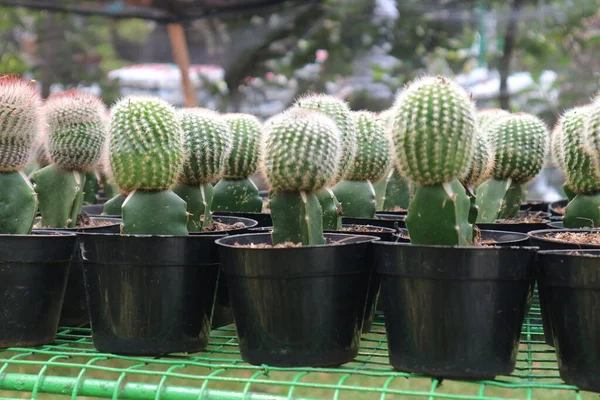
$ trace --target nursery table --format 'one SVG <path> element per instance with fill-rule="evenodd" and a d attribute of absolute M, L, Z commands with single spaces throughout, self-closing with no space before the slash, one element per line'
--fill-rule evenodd
<path fill-rule="evenodd" d="M 54 344 L 33 348 L 13 348 L 0 351 L 0 399 L 69 399 L 94 398 L 117 399 L 211 400 L 356 399 L 425 399 L 430 400 L 453 399 L 530 399 L 535 400 L 562 399 L 598 399 L 598 394 L 580 391 L 575 387 L 564 384 L 559 377 L 554 350 L 543 342 L 539 306 L 535 303 L 524 325 L 517 367 L 512 375 L 499 377 L 494 381 L 463 382 L 433 379 L 394 371 L 388 363 L 385 330 L 382 316 L 376 320 L 372 333 L 363 336 L 359 354 L 355 360 L 338 368 L 279 368 L 267 366 L 253 366 L 243 362 L 239 354 L 234 327 L 230 326 L 212 332 L 209 347 L 203 352 L 187 355 L 174 355 L 159 358 L 147 357 L 130 357 L 99 353 L 93 348 L 89 327 L 60 327 Z"/>

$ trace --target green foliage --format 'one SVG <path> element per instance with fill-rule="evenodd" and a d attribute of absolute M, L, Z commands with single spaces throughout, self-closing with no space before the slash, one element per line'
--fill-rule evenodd
<path fill-rule="evenodd" d="M 167 189 L 174 184 L 184 161 L 183 134 L 180 124 L 175 115 L 175 110 L 170 104 L 158 98 L 141 96 L 130 96 L 122 99 L 112 107 L 112 117 L 110 129 L 109 148 L 109 154 L 110 166 L 117 185 L 123 191 L 130 192 L 137 189 L 154 191 Z"/>

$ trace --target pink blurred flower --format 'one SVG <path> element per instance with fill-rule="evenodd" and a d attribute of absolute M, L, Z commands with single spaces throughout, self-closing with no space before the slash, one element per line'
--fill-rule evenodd
<path fill-rule="evenodd" d="M 328 51 L 324 49 L 320 49 L 315 52 L 316 57 L 316 62 L 321 63 L 325 62 L 327 60 L 328 56 Z"/>

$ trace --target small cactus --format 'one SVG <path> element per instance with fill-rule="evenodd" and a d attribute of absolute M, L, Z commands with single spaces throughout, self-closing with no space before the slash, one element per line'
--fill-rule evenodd
<path fill-rule="evenodd" d="M 222 115 L 208 109 L 195 109 L 182 109 L 177 111 L 177 117 L 183 130 L 184 144 L 186 155 L 182 172 L 179 176 L 177 184 L 174 188 L 174 192 L 187 202 L 190 215 L 188 223 L 188 231 L 193 232 L 201 231 L 212 223 L 211 207 L 213 200 L 213 185 L 222 177 L 226 162 L 232 149 L 233 140 L 229 126 Z"/>
<path fill-rule="evenodd" d="M 169 189 L 175 182 L 182 168 L 184 157 L 183 136 L 181 127 L 176 117 L 174 107 L 159 98 L 148 96 L 130 96 L 119 100 L 112 108 L 112 116 L 109 139 L 108 156 L 115 181 L 120 190 L 129 194 L 122 205 L 122 234 L 187 235 L 187 216 L 186 203 Z"/>
<path fill-rule="evenodd" d="M 454 245 L 467 245 L 472 243 L 473 228 L 468 219 L 470 203 L 458 179 L 467 173 L 473 157 L 476 128 L 474 106 L 470 97 L 460 86 L 445 77 L 425 77 L 410 84 L 398 97 L 394 106 L 395 119 L 392 131 L 395 149 L 395 159 L 400 168 L 417 186 L 414 196 L 411 201 L 406 220 L 412 243 L 423 244 Z"/>
<path fill-rule="evenodd" d="M 289 242 L 307 244 L 324 244 L 322 212 L 320 204 L 314 193 L 323 188 L 333 180 L 338 170 L 342 152 L 341 136 L 334 122 L 329 118 L 317 112 L 298 108 L 294 108 L 277 117 L 269 124 L 263 137 L 261 151 L 264 174 L 271 192 L 270 207 L 274 226 L 272 235 L 274 244 Z"/>
<path fill-rule="evenodd" d="M 480 211 L 477 222 L 493 222 L 497 219 L 512 218 L 518 215 L 520 204 L 526 198 L 525 184 L 534 178 L 540 171 L 543 166 L 548 149 L 548 135 L 546 125 L 535 116 L 523 113 L 503 117 L 490 128 L 489 137 L 495 152 L 495 164 L 493 178 L 481 185 L 477 190 L 478 197 L 477 201 Z"/>
<path fill-rule="evenodd" d="M 488 136 L 492 126 L 500 120 L 511 115 L 508 111 L 501 109 L 481 109 L 476 112 L 476 122 L 479 129 L 483 135 Z"/>
<path fill-rule="evenodd" d="M 475 188 L 492 177 L 494 173 L 495 158 L 494 149 L 489 139 L 483 130 L 479 128 L 475 137 L 475 149 L 474 154 L 470 168 L 467 174 L 460 179 L 463 186 L 470 188 Z"/>
<path fill-rule="evenodd" d="M 43 119 L 41 111 L 41 98 L 34 84 L 15 76 L 5 75 L 0 75 L 0 234 L 27 234 L 31 232 L 38 205 L 37 196 L 31 184 L 23 172 L 25 167 L 30 160 L 42 125 Z"/>
<path fill-rule="evenodd" d="M 260 145 L 262 133 L 262 124 L 255 116 L 244 114 L 225 114 L 225 120 L 229 126 L 232 137 L 232 150 L 226 158 L 222 179 L 215 185 L 212 209 L 218 211 L 250 212 L 259 213 L 262 209 L 262 202 L 257 186 L 248 178 L 257 172 L 260 153 Z"/>
<path fill-rule="evenodd" d="M 566 112 L 559 121 L 560 132 L 555 132 L 552 142 L 554 156 L 566 175 L 566 186 L 576 194 L 566 207 L 563 220 L 565 228 L 600 227 L 600 154 L 595 146 L 595 136 L 600 132 L 596 132 L 600 124 L 594 119 L 595 109 L 594 104 L 582 107 L 574 108 Z M 600 116 L 597 112 L 596 119 Z"/>
<path fill-rule="evenodd" d="M 82 210 L 86 172 L 91 171 L 98 164 L 107 136 L 107 127 L 104 115 L 106 109 L 100 98 L 77 89 L 51 95 L 43 106 L 46 119 L 46 146 L 51 164 L 31 174 L 38 195 L 42 217 L 41 225 L 45 227 L 60 228 L 71 228 L 76 226 L 77 217 Z"/>
<path fill-rule="evenodd" d="M 342 205 L 345 216 L 360 218 L 374 218 L 376 210 L 376 204 L 375 191 L 372 184 L 381 180 L 389 169 L 392 161 L 392 143 L 391 138 L 386 132 L 384 123 L 373 113 L 363 111 L 361 112 L 352 112 L 351 115 L 357 128 L 357 138 L 358 148 L 353 167 L 343 180 L 338 183 L 333 189 L 335 195 Z"/>

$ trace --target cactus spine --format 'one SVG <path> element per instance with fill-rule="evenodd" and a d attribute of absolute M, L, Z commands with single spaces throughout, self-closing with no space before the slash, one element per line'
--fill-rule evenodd
<path fill-rule="evenodd" d="M 409 209 L 410 199 L 412 195 L 412 186 L 410 182 L 400 170 L 399 172 L 399 168 L 395 163 L 381 180 L 373 184 L 376 194 L 376 203 L 377 211 L 394 211 L 399 208 L 405 210 Z M 386 132 L 391 138 L 394 121 L 394 109 L 389 109 L 379 114 L 379 117 L 385 125 Z"/>
<path fill-rule="evenodd" d="M 337 172 L 341 155 L 341 134 L 331 119 L 317 112 L 295 108 L 274 119 L 267 127 L 262 141 L 261 154 L 265 177 L 271 192 L 270 206 L 273 223 L 273 244 L 289 242 L 306 245 L 323 244 L 323 213 L 319 202 L 315 194 L 332 180 Z"/>
<path fill-rule="evenodd" d="M 334 194 L 342 204 L 345 216 L 360 218 L 375 218 L 376 204 L 375 191 L 371 182 L 379 182 L 389 169 L 391 162 L 392 143 L 390 136 L 386 134 L 385 125 L 372 113 L 363 111 L 361 112 L 352 112 L 351 115 L 357 128 L 357 140 L 358 148 L 353 167 L 350 172 L 346 174 L 345 179 L 339 182 L 333 189 Z"/>
<path fill-rule="evenodd" d="M 115 181 L 121 192 L 129 193 L 122 205 L 122 234 L 183 235 L 188 234 L 186 202 L 168 189 L 174 184 L 181 169 L 184 157 L 183 138 L 181 127 L 176 117 L 174 108 L 163 100 L 149 96 L 130 96 L 122 99 L 113 106 L 108 149 L 110 165 Z"/>
<path fill-rule="evenodd" d="M 42 215 L 41 225 L 45 227 L 63 228 L 76 226 L 77 217 L 82 211 L 86 173 L 95 167 L 99 161 L 107 135 L 107 128 L 104 116 L 106 109 L 100 99 L 93 95 L 79 90 L 71 90 L 49 96 L 44 106 L 47 125 L 46 145 L 52 164 L 33 173 L 31 178 L 35 183 L 35 189 L 38 194 L 40 211 Z"/>
<path fill-rule="evenodd" d="M 211 211 L 214 192 L 212 184 L 217 182 L 222 176 L 226 161 L 232 149 L 232 136 L 228 125 L 221 115 L 211 110 L 195 108 L 197 109 L 182 109 L 177 111 L 177 117 L 183 130 L 184 146 L 186 155 L 183 166 L 183 171 L 179 174 L 177 185 L 173 188 L 174 192 L 187 202 L 190 215 L 188 226 L 189 232 L 199 232 L 212 224 L 212 215 Z"/>
<path fill-rule="evenodd" d="M 39 94 L 34 84 L 14 76 L 0 75 L 0 234 L 27 234 L 31 232 L 38 205 L 37 196 L 31 184 L 24 173 L 24 168 L 30 160 L 42 124 L 41 101 Z"/>
<path fill-rule="evenodd" d="M 500 218 L 513 218 L 518 215 L 520 204 L 526 198 L 525 184 L 535 177 L 540 171 L 543 165 L 548 148 L 548 136 L 546 127 L 543 122 L 536 117 L 525 113 L 521 113 L 502 118 L 489 129 L 489 137 L 495 152 L 495 164 L 493 178 L 487 181 L 477 189 L 477 204 L 480 210 L 477 222 L 492 222 Z"/>
<path fill-rule="evenodd" d="M 262 211 L 262 202 L 257 186 L 248 178 L 257 172 L 262 131 L 262 125 L 256 117 L 245 114 L 227 114 L 225 120 L 229 126 L 232 138 L 232 149 L 225 161 L 223 177 L 214 187 L 214 197 L 212 207 L 214 211 L 251 212 L 258 213 Z"/>
<path fill-rule="evenodd" d="M 474 106 L 468 94 L 455 83 L 444 77 L 426 77 L 413 82 L 399 95 L 394 106 L 395 118 L 393 133 L 396 161 L 407 175 L 417 186 L 414 196 L 411 201 L 406 220 L 412 243 L 421 244 L 454 245 L 472 245 L 473 228 L 468 219 L 470 203 L 463 187 L 457 179 L 467 173 L 473 158 L 475 130 L 475 117 Z"/>
<path fill-rule="evenodd" d="M 562 117 L 559 122 L 560 132 L 555 131 L 552 144 L 557 147 L 552 149 L 559 165 L 563 167 L 567 179 L 566 186 L 574 191 L 575 195 L 566 207 L 563 221 L 565 228 L 600 227 L 600 154 L 596 146 L 599 127 L 600 114 L 594 105 L 570 109 Z"/>
<path fill-rule="evenodd" d="M 336 125 L 341 136 L 342 156 L 339 167 L 330 184 L 328 184 L 316 193 L 323 210 L 323 224 L 325 229 L 330 230 L 340 230 L 342 227 L 342 219 L 343 209 L 341 204 L 336 197 L 334 193 L 330 188 L 336 184 L 348 174 L 353 167 L 355 157 L 357 150 L 357 137 L 356 128 L 351 118 L 351 112 L 348 104 L 341 100 L 329 95 L 317 94 L 319 95 L 310 95 L 299 99 L 295 104 L 296 107 L 321 112 L 333 120 Z"/>

